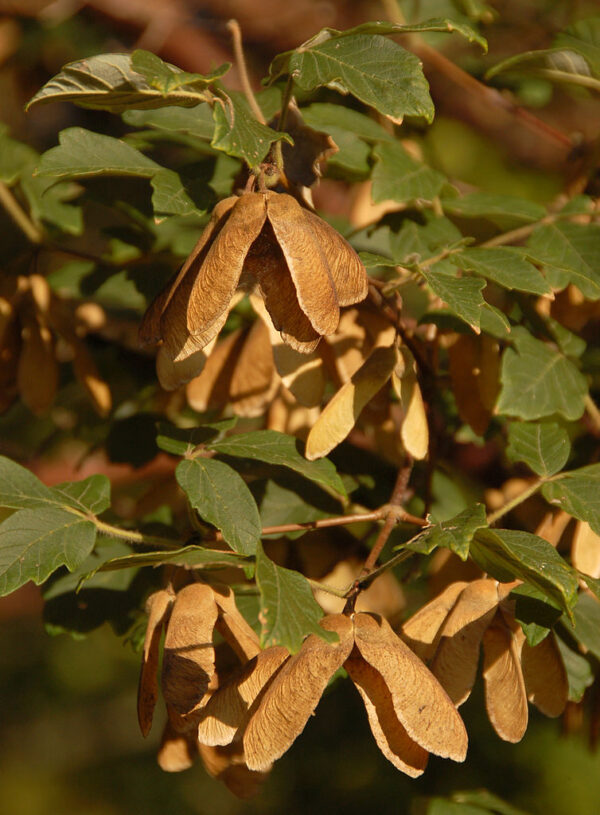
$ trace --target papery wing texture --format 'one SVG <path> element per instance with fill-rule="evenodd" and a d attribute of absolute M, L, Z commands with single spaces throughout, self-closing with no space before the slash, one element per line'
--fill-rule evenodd
<path fill-rule="evenodd" d="M 259 772 L 250 770 L 246 765 L 243 750 L 240 743 L 220 747 L 215 747 L 199 744 L 198 748 L 201 759 L 208 774 L 224 783 L 233 794 L 242 799 L 250 798 L 258 793 L 261 785 L 266 779 L 269 771 Z"/>
<path fill-rule="evenodd" d="M 528 699 L 545 715 L 551 717 L 556 717 L 562 714 L 568 700 L 568 678 L 554 634 L 550 632 L 539 644 L 533 647 L 524 641 L 521 652 L 521 666 Z"/>
<path fill-rule="evenodd" d="M 382 677 L 390 693 L 396 715 L 410 737 L 427 751 L 459 761 L 464 761 L 467 747 L 467 735 L 463 722 L 447 694 L 429 670 L 406 644 L 402 642 L 384 618 L 374 614 L 358 613 L 354 618 L 356 646 L 362 656 Z"/>
<path fill-rule="evenodd" d="M 160 640 L 164 624 L 173 601 L 173 595 L 165 590 L 159 590 L 150 596 L 147 602 L 148 620 L 142 654 L 142 660 L 138 688 L 138 698 L 137 702 L 138 720 L 142 734 L 147 736 L 151 728 L 154 710 L 158 696 L 158 673 Z"/>
<path fill-rule="evenodd" d="M 233 675 L 213 694 L 203 710 L 198 729 L 198 738 L 201 743 L 213 746 L 230 744 L 244 728 L 251 714 L 255 702 L 268 686 L 271 679 L 290 656 L 288 650 L 280 646 L 275 646 L 261 651 L 242 668 Z"/>
<path fill-rule="evenodd" d="M 366 298 L 368 291 L 368 278 L 364 267 L 358 255 L 348 242 L 331 226 L 309 210 L 304 210 L 305 218 L 317 241 L 320 245 L 329 266 L 329 270 L 340 306 L 348 306 L 360 302 Z"/>
<path fill-rule="evenodd" d="M 177 714 L 184 715 L 194 708 L 207 691 L 209 682 L 214 672 L 215 654 L 212 639 L 214 626 L 217 618 L 217 608 L 211 586 L 200 583 L 193 583 L 180 590 L 176 595 L 165 637 L 162 676 L 162 687 L 165 701 Z"/>
<path fill-rule="evenodd" d="M 494 617 L 498 604 L 497 583 L 492 580 L 482 579 L 473 581 L 463 590 L 444 623 L 436 652 L 430 667 L 433 673 L 440 682 L 454 703 L 459 706 L 468 698 L 474 683 L 478 664 L 482 636 Z"/>
<path fill-rule="evenodd" d="M 413 651 L 423 660 L 428 660 L 434 655 L 443 624 L 445 620 L 461 593 L 468 586 L 468 581 L 457 581 L 448 585 L 440 594 L 425 605 L 403 624 L 401 635 L 407 641 Z"/>
<path fill-rule="evenodd" d="M 242 662 L 249 661 L 261 651 L 258 636 L 243 616 L 237 607 L 233 590 L 228 586 L 214 587 L 214 597 L 219 609 L 219 616 L 217 622 L 217 627 L 220 633 Z"/>
<path fill-rule="evenodd" d="M 244 733 L 243 742 L 248 766 L 252 769 L 263 770 L 284 753 L 302 731 L 318 703 L 331 677 L 342 665 L 351 652 L 353 644 L 353 629 L 351 621 L 342 615 L 331 615 L 320 622 L 324 629 L 337 632 L 340 640 L 336 643 L 330 643 L 313 634 L 306 639 L 299 652 L 289 659 L 265 692 Z"/>
<path fill-rule="evenodd" d="M 157 757 L 158 763 L 162 770 L 168 772 L 180 772 L 185 770 L 192 766 L 196 757 L 198 750 L 194 732 L 178 733 L 168 721 L 164 729 Z"/>
<path fill-rule="evenodd" d="M 276 238 L 285 258 L 297 294 L 299 305 L 308 318 L 314 329 L 321 335 L 330 334 L 336 330 L 339 320 L 339 304 L 326 256 L 312 225 L 306 217 L 306 212 L 291 195 L 273 193 L 266 193 L 268 218 Z"/>
<path fill-rule="evenodd" d="M 503 623 L 496 622 L 488 627 L 483 636 L 484 659 L 483 672 L 486 706 L 490 722 L 500 737 L 505 741 L 514 742 L 520 741 L 526 731 L 528 720 L 528 709 L 526 691 L 520 664 L 518 649 L 511 633 Z"/>
<path fill-rule="evenodd" d="M 378 746 L 387 759 L 401 771 L 412 777 L 417 777 L 423 773 L 428 761 L 428 752 L 411 739 L 395 713 L 392 696 L 381 674 L 359 656 L 350 658 L 343 664 L 363 700 L 373 735 Z"/>

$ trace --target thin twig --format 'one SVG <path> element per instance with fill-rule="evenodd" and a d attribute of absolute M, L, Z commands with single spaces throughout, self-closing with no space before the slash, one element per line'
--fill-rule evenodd
<path fill-rule="evenodd" d="M 228 21 L 227 27 L 232 36 L 232 42 L 235 60 L 240 76 L 243 91 L 250 107 L 255 117 L 261 124 L 265 125 L 266 121 L 253 92 L 250 82 L 242 46 L 242 39 L 240 26 L 237 20 L 233 19 Z"/>
<path fill-rule="evenodd" d="M 532 484 L 497 510 L 487 516 L 487 523 L 491 526 L 504 516 L 537 492 L 546 482 L 552 479 L 542 478 Z"/>
<path fill-rule="evenodd" d="M 43 241 L 43 234 L 40 228 L 34 223 L 23 209 L 7 185 L 0 181 L 0 203 L 25 235 L 30 242 L 37 245 Z"/>

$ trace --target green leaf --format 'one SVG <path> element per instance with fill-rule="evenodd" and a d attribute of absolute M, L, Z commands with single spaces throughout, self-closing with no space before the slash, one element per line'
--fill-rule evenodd
<path fill-rule="evenodd" d="M 507 348 L 502 358 L 501 379 L 502 387 L 497 406 L 498 412 L 516 416 L 526 420 L 537 419 L 557 413 L 570 420 L 577 420 L 583 414 L 588 387 L 586 379 L 573 364 L 559 351 L 532 336 L 528 331 L 519 326 L 512 329 L 513 348 Z"/>
<path fill-rule="evenodd" d="M 331 32 L 335 36 L 349 36 L 362 33 L 388 35 L 414 33 L 422 33 L 433 32 L 450 33 L 455 32 L 460 34 L 470 42 L 478 43 L 483 50 L 487 52 L 487 41 L 469 25 L 446 18 L 432 18 L 421 23 L 397 24 L 386 22 L 368 22 L 342 32 L 336 32 L 332 29 L 324 29 L 325 32 Z M 317 37 L 322 36 L 323 30 Z"/>
<path fill-rule="evenodd" d="M 530 584 L 557 603 L 568 615 L 572 614 L 572 607 L 577 596 L 578 580 L 575 572 L 547 541 L 536 535 L 522 531 L 499 529 L 481 529 L 476 532 L 470 548 L 470 555 L 481 568 L 502 582 L 518 578 Z"/>
<path fill-rule="evenodd" d="M 509 426 L 508 445 L 506 452 L 511 461 L 523 461 L 539 476 L 550 476 L 560 471 L 566 463 L 570 455 L 571 445 L 567 431 L 558 424 L 551 422 L 530 423 L 526 422 L 511 422 Z"/>
<path fill-rule="evenodd" d="M 542 219 L 546 214 L 545 208 L 539 204 L 514 196 L 481 192 L 473 192 L 460 197 L 444 199 L 441 201 L 444 212 L 467 218 L 487 218 L 504 230 L 517 223 L 531 223 Z"/>
<path fill-rule="evenodd" d="M 260 514 L 263 527 L 276 526 L 293 523 L 306 523 L 334 515 L 339 513 L 339 505 L 336 500 L 322 490 L 296 475 L 286 473 L 283 478 L 269 479 L 266 484 L 260 506 Z M 290 533 L 286 533 L 288 537 L 293 538 L 303 535 L 306 531 L 298 531 Z"/>
<path fill-rule="evenodd" d="M 59 496 L 58 500 L 79 510 L 83 513 L 98 515 L 105 511 L 111 505 L 111 483 L 107 476 L 98 474 L 76 482 L 67 482 L 51 488 L 51 492 Z"/>
<path fill-rule="evenodd" d="M 306 636 L 313 633 L 330 642 L 337 642 L 337 634 L 326 631 L 318 624 L 324 613 L 314 598 L 309 583 L 300 573 L 277 565 L 266 556 L 260 543 L 256 552 L 256 581 L 259 589 L 261 609 L 260 618 L 262 623 L 261 640 L 262 646 L 282 645 L 292 653 L 297 652 Z"/>
<path fill-rule="evenodd" d="M 52 148 L 43 154 L 37 172 L 38 176 L 52 176 L 61 178 L 79 176 L 117 175 L 151 177 L 157 172 L 165 169 L 133 147 L 118 139 L 100 134 L 78 127 L 73 127 L 62 131 L 59 135 L 59 146 Z"/>
<path fill-rule="evenodd" d="M 553 602 L 549 601 L 548 597 L 529 584 L 524 583 L 511 591 L 510 595 L 515 601 L 515 617 L 520 623 L 530 646 L 534 647 L 542 641 L 561 617 L 563 611 Z"/>
<path fill-rule="evenodd" d="M 529 814 L 509 804 L 494 794 L 485 789 L 479 789 L 454 792 L 452 795 L 452 800 L 458 803 L 468 804 L 481 807 L 497 815 L 527 815 Z"/>
<path fill-rule="evenodd" d="M 407 201 L 420 200 L 430 201 L 438 195 L 446 182 L 445 176 L 422 163 L 413 160 L 399 142 L 378 144 L 373 153 L 376 162 L 372 174 L 372 196 L 375 203 L 391 199 L 403 203 Z"/>
<path fill-rule="evenodd" d="M 544 266 L 551 285 L 565 287 L 569 282 L 578 287 L 585 297 L 595 300 L 600 298 L 600 225 L 562 222 L 542 226 L 535 230 L 528 241 L 527 252 L 534 260 Z"/>
<path fill-rule="evenodd" d="M 225 63 L 207 76 L 196 73 L 189 73 L 167 63 L 152 53 L 144 50 L 138 49 L 131 54 L 131 67 L 137 73 L 142 75 L 150 86 L 157 89 L 165 96 L 184 86 L 190 86 L 187 90 L 194 90 L 202 94 L 211 82 L 222 77 L 231 68 L 231 64 Z"/>
<path fill-rule="evenodd" d="M 372 107 L 395 122 L 400 124 L 405 115 L 422 116 L 429 122 L 433 120 L 434 110 L 427 83 L 423 75 L 421 63 L 418 58 L 396 44 L 378 35 L 372 36 L 363 34 L 337 36 L 339 32 L 323 31 L 295 51 L 287 52 L 276 57 L 270 67 L 270 80 L 274 81 L 283 74 L 293 74 L 295 84 L 303 90 L 308 91 L 325 86 L 344 94 L 351 94 L 364 103 Z"/>
<path fill-rule="evenodd" d="M 8 458 L 0 455 L 0 506 L 8 508 L 42 508 L 60 505 L 63 503 L 50 488 L 45 486 L 36 476 L 27 469 Z"/>
<path fill-rule="evenodd" d="M 485 507 L 478 503 L 448 520 L 443 521 L 428 528 L 414 541 L 406 546 L 402 545 L 396 548 L 405 548 L 425 554 L 430 554 L 436 547 L 441 546 L 450 549 L 464 561 L 468 558 L 470 544 L 476 531 L 487 526 Z"/>
<path fill-rule="evenodd" d="M 600 77 L 600 17 L 596 16 L 577 21 L 558 34 L 555 41 L 555 46 L 574 51 L 584 57 L 594 76 Z"/>
<path fill-rule="evenodd" d="M 233 429 L 237 422 L 237 416 L 212 423 L 206 423 L 197 427 L 189 428 L 181 428 L 166 422 L 159 422 L 156 443 L 159 448 L 174 455 L 184 456 L 191 453 L 195 447 L 222 437 L 226 431 Z"/>
<path fill-rule="evenodd" d="M 331 461 L 324 459 L 309 461 L 304 458 L 299 440 L 292 436 L 272 430 L 263 430 L 242 434 L 237 434 L 217 442 L 208 443 L 208 448 L 227 455 L 258 460 L 266 463 L 285 467 L 294 471 L 325 488 L 330 489 L 345 497 L 346 491 L 342 481 Z"/>
<path fill-rule="evenodd" d="M 596 598 L 585 593 L 581 593 L 573 612 L 573 623 L 563 618 L 562 623 L 576 641 L 600 661 L 600 603 Z"/>
<path fill-rule="evenodd" d="M 481 292 L 486 285 L 484 279 L 473 277 L 454 277 L 436 270 L 435 266 L 429 269 L 420 269 L 421 273 L 427 282 L 432 292 L 448 305 L 449 309 L 473 328 L 478 331 L 480 327 L 481 310 L 485 303 Z"/>
<path fill-rule="evenodd" d="M 109 559 L 103 562 L 97 569 L 102 572 L 118 570 L 144 566 L 155 566 L 166 564 L 188 566 L 196 568 L 209 567 L 246 567 L 251 562 L 249 557 L 238 553 L 207 548 L 195 545 L 189 545 L 176 550 L 156 551 L 144 553 L 137 553 Z"/>
<path fill-rule="evenodd" d="M 600 600 L 600 579 L 591 576 L 579 571 L 580 578 L 585 581 L 586 585 L 598 600 Z"/>
<path fill-rule="evenodd" d="M 397 264 L 408 265 L 415 262 L 424 262 L 441 250 L 446 249 L 453 244 L 460 244 L 463 238 L 460 232 L 448 218 L 429 216 L 429 220 L 423 225 L 418 224 L 411 220 L 405 221 L 400 231 L 391 236 L 390 243 L 393 257 Z"/>
<path fill-rule="evenodd" d="M 523 253 L 519 249 L 511 247 L 499 247 L 497 248 L 467 248 L 449 256 L 449 260 L 464 270 L 474 272 L 507 288 L 538 294 L 551 294 L 552 289 L 539 270 L 523 257 Z"/>
<path fill-rule="evenodd" d="M 96 538 L 96 526 L 90 521 L 83 519 L 80 515 L 54 507 L 24 509 L 13 514 L 0 525 L 0 596 L 11 592 L 30 580 L 39 585 L 56 569 L 64 565 L 71 571 L 77 568 L 91 552 Z"/>
<path fill-rule="evenodd" d="M 228 69 L 227 65 L 222 66 L 202 81 L 196 80 L 196 84 L 175 88 L 165 95 L 160 89 L 151 86 L 145 78 L 133 68 L 131 56 L 124 54 L 103 54 L 67 64 L 57 75 L 42 87 L 28 103 L 27 110 L 35 104 L 56 101 L 71 101 L 83 107 L 107 110 L 117 114 L 133 108 L 146 109 L 173 105 L 194 106 L 212 97 L 206 87 L 209 82 L 225 73 Z M 180 70 L 173 66 L 166 66 L 177 74 Z"/>
<path fill-rule="evenodd" d="M 191 108 L 186 108 L 178 106 L 171 106 L 158 109 L 145 111 L 135 110 L 128 110 L 124 112 L 123 119 L 127 124 L 137 128 L 147 127 L 189 135 L 209 141 L 213 138 L 214 130 L 214 122 L 212 109 L 210 105 L 203 103 Z"/>
<path fill-rule="evenodd" d="M 596 533 L 600 535 L 600 464 L 594 464 L 562 473 L 544 485 L 542 489 L 543 496 L 551 503 L 557 505 L 566 512 L 581 520 L 586 521 Z"/>
<path fill-rule="evenodd" d="M 213 113 L 215 128 L 211 145 L 215 148 L 224 152 L 228 155 L 244 159 L 250 168 L 258 167 L 269 151 L 272 143 L 279 140 L 284 140 L 293 143 L 289 135 L 285 133 L 276 131 L 256 120 L 245 99 L 239 94 L 232 93 L 213 105 Z"/>
<path fill-rule="evenodd" d="M 81 190 L 76 184 L 69 182 L 56 183 L 53 179 L 36 177 L 33 173 L 35 164 L 33 164 L 23 170 L 21 178 L 21 187 L 27 199 L 33 221 L 44 221 L 56 225 L 64 232 L 80 236 L 83 230 L 83 214 L 80 206 L 67 203 L 78 195 Z"/>
<path fill-rule="evenodd" d="M 585 690 L 593 684 L 595 680 L 595 676 L 589 661 L 585 657 L 573 650 L 564 642 L 562 638 L 557 636 L 556 640 L 567 674 L 569 690 L 568 695 L 570 701 L 576 702 L 580 702 L 584 696 Z"/>
<path fill-rule="evenodd" d="M 153 189 L 152 202 L 153 208 L 157 215 L 174 215 L 205 214 L 213 202 L 214 195 L 208 186 L 204 186 L 201 190 L 201 195 L 197 195 L 193 198 L 177 172 L 162 168 L 151 177 L 151 185 Z"/>
<path fill-rule="evenodd" d="M 315 103 L 301 109 L 301 114 L 305 123 L 315 129 L 324 131 L 331 134 L 335 138 L 334 132 L 346 131 L 367 142 L 395 142 L 394 136 L 373 119 L 366 115 L 350 108 L 341 105 L 329 103 Z"/>
<path fill-rule="evenodd" d="M 35 150 L 27 145 L 12 138 L 7 135 L 5 126 L 0 123 L 0 181 L 12 186 L 17 180 L 23 169 L 37 160 L 38 156 Z"/>
<path fill-rule="evenodd" d="M 257 506 L 246 484 L 237 472 L 224 463 L 209 458 L 198 458 L 183 461 L 176 467 L 176 479 L 186 494 L 191 505 L 203 519 L 217 527 L 222 533 L 225 540 L 235 552 L 242 554 L 253 554 L 260 539 L 261 525 Z"/>

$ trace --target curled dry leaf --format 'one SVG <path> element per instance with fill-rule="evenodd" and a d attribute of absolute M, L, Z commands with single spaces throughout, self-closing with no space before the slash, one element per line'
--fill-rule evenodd
<path fill-rule="evenodd" d="M 212 587 L 201 583 L 193 583 L 183 588 L 177 594 L 173 605 L 165 639 L 163 660 L 162 683 L 163 694 L 169 710 L 172 722 L 177 729 L 185 725 L 184 717 L 199 703 L 205 694 L 214 671 L 215 654 L 212 638 L 218 612 Z"/>
<path fill-rule="evenodd" d="M 515 743 L 521 740 L 526 730 L 528 722 L 528 714 L 527 697 L 516 643 L 509 630 L 498 621 L 494 621 L 483 634 L 483 648 L 484 652 L 483 671 L 486 709 L 491 723 L 500 737 L 506 741 Z"/>
<path fill-rule="evenodd" d="M 397 362 L 398 354 L 396 346 L 375 348 L 363 364 L 332 398 L 322 412 L 319 418 L 308 435 L 305 455 L 310 460 L 325 456 L 347 436 L 352 429 L 361 411 L 389 379 Z"/>
<path fill-rule="evenodd" d="M 229 198 L 217 205 L 203 234 L 182 270 L 150 306 L 140 326 L 141 342 L 162 343 L 162 361 L 158 370 L 162 385 L 171 388 L 198 373 L 205 360 L 200 352 L 218 333 L 224 324 L 232 298 L 239 285 L 246 289 L 257 286 L 274 325 L 285 341 L 300 352 L 309 353 L 314 350 L 321 336 L 335 332 L 339 319 L 339 306 L 361 301 L 367 295 L 367 277 L 363 266 L 353 249 L 333 228 L 304 208 L 290 195 L 266 191 Z M 179 370 L 169 369 L 168 362 L 180 364 Z"/>
<path fill-rule="evenodd" d="M 248 768 L 262 771 L 268 767 L 287 750 L 302 731 L 318 703 L 332 675 L 340 668 L 351 652 L 353 645 L 353 628 L 351 620 L 341 615 L 331 615 L 320 622 L 325 630 L 337 632 L 340 640 L 336 643 L 330 643 L 315 635 L 309 635 L 298 653 L 288 659 L 262 696 L 257 708 L 251 717 L 243 735 L 243 742 Z"/>
<path fill-rule="evenodd" d="M 158 696 L 158 678 L 159 650 L 161 634 L 174 598 L 172 594 L 165 590 L 159 590 L 149 597 L 146 606 L 148 617 L 148 621 L 143 648 L 143 652 L 138 689 L 138 719 L 141 731 L 144 737 L 148 735 L 151 728 L 154 710 Z"/>

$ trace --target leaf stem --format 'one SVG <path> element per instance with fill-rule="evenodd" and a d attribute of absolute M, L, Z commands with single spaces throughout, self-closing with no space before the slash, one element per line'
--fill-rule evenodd
<path fill-rule="evenodd" d="M 30 218 L 21 206 L 8 186 L 4 183 L 0 181 L 0 203 L 25 235 L 30 242 L 37 245 L 42 243 L 43 239 L 43 234 L 41 230 Z"/>
<path fill-rule="evenodd" d="M 149 535 L 135 530 L 128 530 L 112 525 L 93 517 L 91 519 L 96 526 L 99 532 L 108 536 L 122 539 L 135 544 L 175 550 L 181 548 L 181 543 L 169 538 Z"/>
<path fill-rule="evenodd" d="M 292 75 L 289 75 L 284 91 L 282 99 L 281 108 L 277 129 L 280 133 L 284 131 L 287 123 L 287 119 L 289 108 L 293 93 L 294 80 Z"/>
<path fill-rule="evenodd" d="M 265 118 L 259 106 L 251 86 L 242 45 L 241 29 L 237 20 L 232 19 L 227 22 L 227 27 L 232 36 L 232 43 L 236 64 L 239 71 L 242 88 L 251 109 L 257 121 L 264 125 L 266 124 Z"/>
<path fill-rule="evenodd" d="M 487 516 L 487 522 L 490 526 L 522 503 L 534 494 L 550 479 L 546 478 L 541 478 L 532 484 L 522 492 L 520 493 L 497 510 Z"/>

